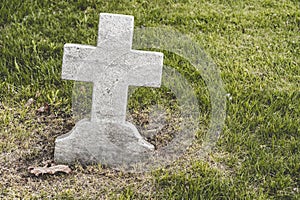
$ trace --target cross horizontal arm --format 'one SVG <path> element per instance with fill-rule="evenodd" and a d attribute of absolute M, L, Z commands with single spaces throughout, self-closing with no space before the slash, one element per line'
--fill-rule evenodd
<path fill-rule="evenodd" d="M 132 59 L 127 62 L 132 62 L 132 66 L 136 66 L 130 70 L 127 74 L 128 74 L 128 85 L 139 86 L 156 87 L 160 87 L 161 83 L 162 72 L 163 60 L 163 53 L 145 51 L 133 50 L 131 51 L 132 55 Z"/>
<path fill-rule="evenodd" d="M 78 80 L 78 76 L 79 66 L 87 60 L 85 60 L 96 48 L 97 47 L 87 45 L 73 44 L 65 44 L 64 47 L 64 51 L 62 67 L 62 77 L 63 79 L 72 80 Z"/>

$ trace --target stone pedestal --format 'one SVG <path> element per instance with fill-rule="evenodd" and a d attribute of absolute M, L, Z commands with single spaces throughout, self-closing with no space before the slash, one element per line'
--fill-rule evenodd
<path fill-rule="evenodd" d="M 99 163 L 104 165 L 115 166 L 130 165 L 138 162 L 146 156 L 146 152 L 154 150 L 154 146 L 143 139 L 134 125 L 128 122 L 123 124 L 111 123 L 97 123 L 86 120 L 80 120 L 70 132 L 57 138 L 55 144 L 55 161 L 62 163 L 72 163 L 79 162 L 85 164 L 94 164 Z"/>

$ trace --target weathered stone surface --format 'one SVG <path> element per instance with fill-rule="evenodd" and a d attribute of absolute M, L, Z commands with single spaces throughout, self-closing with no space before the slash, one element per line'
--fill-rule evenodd
<path fill-rule="evenodd" d="M 71 132 L 56 139 L 55 160 L 64 163 L 72 163 L 76 161 L 86 164 L 100 163 L 116 167 L 133 163 L 138 163 L 140 159 L 143 159 L 143 152 L 146 152 L 153 147 L 145 142 L 136 129 L 132 124 L 125 122 L 124 124 L 112 123 L 102 123 L 92 122 L 88 120 L 83 120 L 78 122 Z"/>
<path fill-rule="evenodd" d="M 78 161 L 88 164 L 91 163 L 99 163 L 112 166 L 125 165 L 136 163 L 145 156 L 143 153 L 149 151 L 154 150 L 154 146 L 143 139 L 135 127 L 135 126 L 125 121 L 127 100 L 128 85 L 139 86 L 159 87 L 161 82 L 163 59 L 163 53 L 140 51 L 131 49 L 134 25 L 132 16 L 109 14 L 102 14 L 100 16 L 100 22 L 98 34 L 98 41 L 96 47 L 86 45 L 68 44 L 64 45 L 64 51 L 62 71 L 62 78 L 70 80 L 93 82 L 93 93 L 91 119 L 78 122 L 72 131 L 65 135 L 58 137 L 56 140 L 54 157 L 56 162 L 67 163 L 72 163 Z"/>

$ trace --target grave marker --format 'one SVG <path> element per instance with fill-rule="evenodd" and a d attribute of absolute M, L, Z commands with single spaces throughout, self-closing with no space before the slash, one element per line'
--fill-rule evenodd
<path fill-rule="evenodd" d="M 154 146 L 143 139 L 133 124 L 125 121 L 127 101 L 128 85 L 137 86 L 159 87 L 161 83 L 163 59 L 163 53 L 134 50 L 131 49 L 133 34 L 133 16 L 101 13 L 98 34 L 97 47 L 92 46 L 75 44 L 65 44 L 62 69 L 62 78 L 69 80 L 84 81 L 93 83 L 93 95 L 92 102 L 91 119 L 85 119 L 77 123 L 71 132 L 65 135 L 61 136 L 56 139 L 54 158 L 56 162 L 65 163 L 73 163 L 77 161 L 87 164 L 92 163 L 99 163 L 107 165 L 116 166 L 138 162 L 143 156 L 143 152 L 154 150 Z"/>

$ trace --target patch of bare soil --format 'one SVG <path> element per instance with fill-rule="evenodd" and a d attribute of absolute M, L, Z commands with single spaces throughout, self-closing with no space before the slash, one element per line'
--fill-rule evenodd
<path fill-rule="evenodd" d="M 48 163 L 53 163 L 54 147 L 55 138 L 70 131 L 75 125 L 74 121 L 71 116 L 61 112 L 54 112 L 38 108 L 41 110 L 29 112 L 25 118 L 15 124 L 16 129 L 19 124 L 27 124 L 23 126 L 24 132 L 30 135 L 21 141 L 12 141 L 14 137 L 6 138 L 16 145 L 14 148 L 4 151 L 0 155 L 0 199 L 26 198 L 58 198 L 68 195 L 79 197 L 99 198 L 104 199 L 121 193 L 131 185 L 134 190 L 146 195 L 153 192 L 153 184 L 150 177 L 146 173 L 142 174 L 117 171 L 112 169 L 105 168 L 102 166 L 86 166 L 76 165 L 70 166 L 73 171 L 69 174 L 60 173 L 53 175 L 46 174 L 38 176 L 29 173 L 28 168 L 30 166 L 44 167 Z M 168 134 L 171 138 L 172 129 L 168 123 L 160 124 L 158 122 L 166 122 L 165 115 L 151 120 L 150 112 L 143 111 L 136 112 L 130 116 L 141 128 L 142 132 L 147 134 L 146 138 L 155 144 L 156 148 L 167 143 L 161 137 Z M 150 130 L 155 129 L 159 136 L 152 135 L 144 130 Z M 10 131 L 14 131 L 13 127 Z"/>
<path fill-rule="evenodd" d="M 156 150 L 167 145 L 176 135 L 179 132 L 181 120 L 179 112 L 167 112 L 166 109 L 160 106 L 156 106 L 151 108 L 141 109 L 137 111 L 133 109 L 127 116 L 127 120 L 135 125 L 139 131 L 142 136 L 150 143 L 154 145 Z"/>

